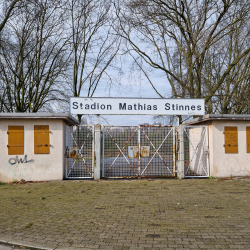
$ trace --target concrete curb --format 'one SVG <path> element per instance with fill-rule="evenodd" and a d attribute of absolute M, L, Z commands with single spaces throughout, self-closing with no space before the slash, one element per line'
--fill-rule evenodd
<path fill-rule="evenodd" d="M 27 247 L 32 249 L 47 250 L 54 250 L 57 248 L 45 248 L 44 246 L 40 246 L 35 244 L 21 244 L 23 243 L 13 241 L 5 240 L 0 239 L 0 243 L 6 244 L 11 246 L 15 246 L 22 247 L 20 246 Z"/>

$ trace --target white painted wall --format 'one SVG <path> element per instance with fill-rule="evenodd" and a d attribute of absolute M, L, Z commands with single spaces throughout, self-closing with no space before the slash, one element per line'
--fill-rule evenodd
<path fill-rule="evenodd" d="M 212 126 L 210 126 L 210 144 L 209 142 L 210 150 L 210 175 L 216 177 L 220 177 L 239 176 L 243 176 L 250 175 L 250 153 L 247 153 L 246 140 L 246 126 L 250 126 L 250 121 L 220 121 L 212 121 Z M 225 126 L 238 126 L 238 154 L 226 154 L 223 146 L 225 142 L 224 141 L 224 134 L 223 134 Z"/>
<path fill-rule="evenodd" d="M 65 134 L 65 122 L 61 119 L 1 119 L 0 126 L 0 181 L 5 182 L 24 179 L 26 181 L 33 181 L 62 180 L 63 178 L 64 163 L 65 139 L 64 132 Z M 31 162 L 23 163 L 17 163 L 12 165 L 8 162 L 10 158 L 16 158 L 16 155 L 8 155 L 8 150 L 7 146 L 8 142 L 8 126 L 12 126 L 24 126 L 24 155 L 18 155 L 18 157 L 24 159 L 25 155 L 27 155 L 27 160 Z M 49 130 L 53 133 L 50 133 L 50 143 L 53 147 L 50 147 L 50 154 L 34 154 L 34 125 L 49 125 Z"/>

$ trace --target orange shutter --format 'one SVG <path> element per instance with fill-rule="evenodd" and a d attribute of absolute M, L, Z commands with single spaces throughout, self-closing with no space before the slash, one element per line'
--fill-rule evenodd
<path fill-rule="evenodd" d="M 225 145 L 224 143 L 225 149 L 225 153 L 238 153 L 238 134 L 237 127 L 225 127 L 224 136 L 225 134 Z"/>
<path fill-rule="evenodd" d="M 49 125 L 35 125 L 34 128 L 34 153 L 37 154 L 49 154 L 50 152 L 50 147 L 51 145 L 49 143 L 49 133 L 50 133 L 49 129 Z"/>
<path fill-rule="evenodd" d="M 23 155 L 24 153 L 24 126 L 8 126 L 8 155 Z"/>
<path fill-rule="evenodd" d="M 246 135 L 247 149 L 247 153 L 250 153 L 250 127 L 246 127 Z"/>

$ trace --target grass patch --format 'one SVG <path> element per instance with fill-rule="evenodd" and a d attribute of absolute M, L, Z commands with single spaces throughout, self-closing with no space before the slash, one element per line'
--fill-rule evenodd
<path fill-rule="evenodd" d="M 210 176 L 209 175 L 209 179 L 216 179 L 216 177 Z"/>
<path fill-rule="evenodd" d="M 30 228 L 33 224 L 34 223 L 30 223 L 28 224 L 24 227 L 25 229 Z"/>

